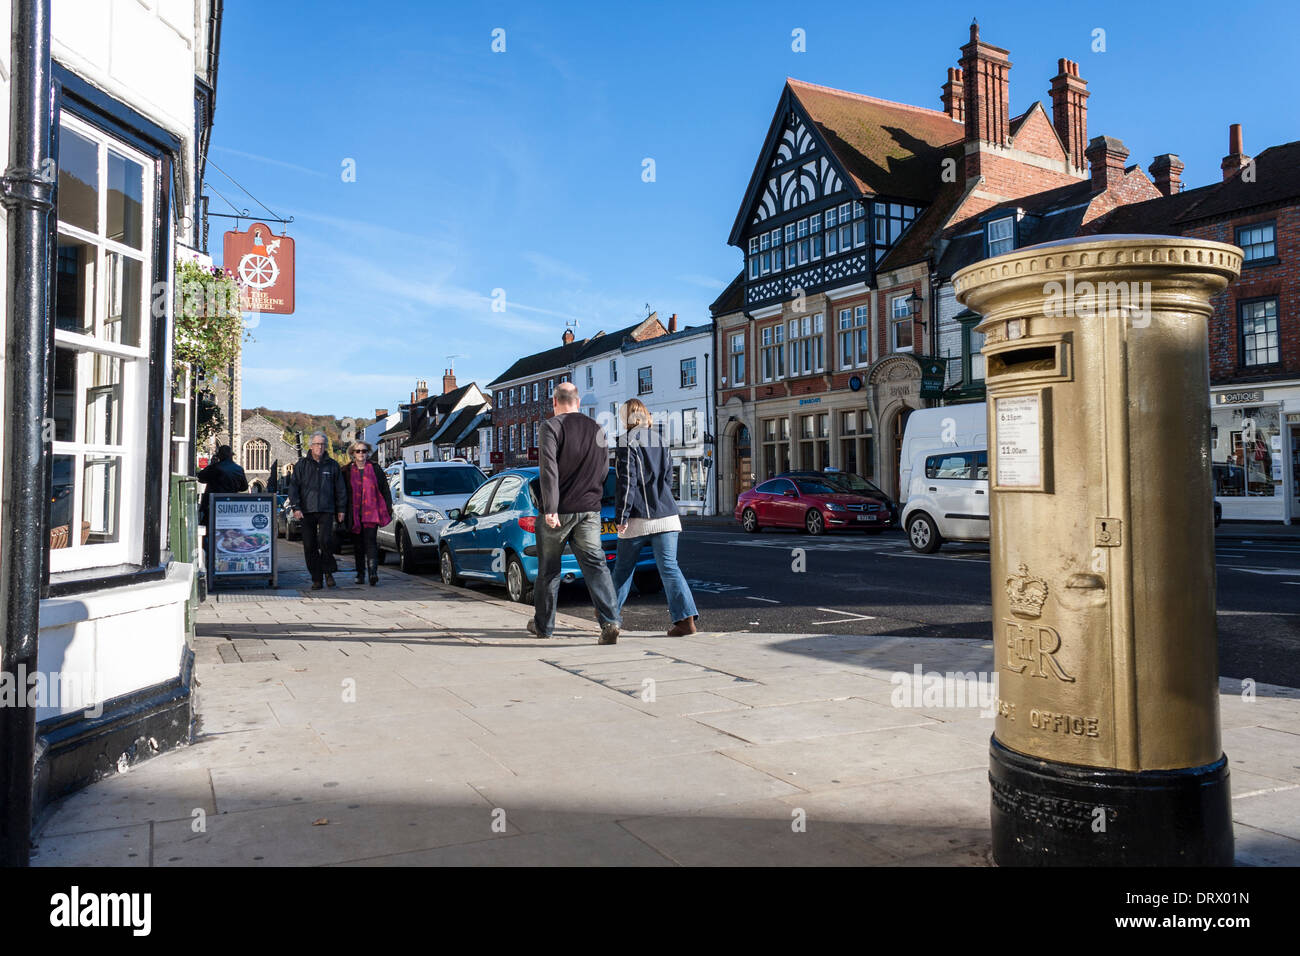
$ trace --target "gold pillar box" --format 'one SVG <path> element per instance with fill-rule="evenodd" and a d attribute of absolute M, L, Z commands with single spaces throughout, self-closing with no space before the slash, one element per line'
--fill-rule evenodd
<path fill-rule="evenodd" d="M 1219 733 L 1207 341 L 1210 300 L 1240 272 L 1241 250 L 1225 244 L 1160 236 L 1125 236 L 1103 239 L 1072 239 L 1023 249 L 969 266 L 953 278 L 958 301 L 983 316 L 988 414 L 993 635 L 999 696 L 994 738 L 993 785 L 996 857 L 999 816 L 1016 818 L 1016 842 L 1025 843 L 1024 827 L 1079 831 L 1080 846 L 1061 855 L 1069 861 L 1136 862 L 1132 853 L 1094 855 L 1098 822 L 1134 823 L 1133 794 L 1161 778 L 1151 773 L 1211 767 L 1222 759 Z M 1074 782 L 1058 793 L 1036 777 L 1033 761 L 1065 767 Z M 1048 814 L 1033 793 L 1042 784 L 1067 810 Z M 999 760 L 1020 761 L 1028 777 L 999 778 Z M 1110 803 L 1084 798 L 1098 786 L 1124 790 Z M 1084 782 L 1089 767 L 1114 776 Z M 1038 845 L 1039 854 L 1051 857 L 1052 838 Z M 1220 773 L 1226 800 L 1226 764 Z"/>

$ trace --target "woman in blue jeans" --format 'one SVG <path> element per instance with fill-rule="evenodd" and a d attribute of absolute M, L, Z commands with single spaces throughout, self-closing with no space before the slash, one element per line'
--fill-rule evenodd
<path fill-rule="evenodd" d="M 668 636 L 681 636 L 696 633 L 697 610 L 690 590 L 677 562 L 677 541 L 681 526 L 676 503 L 671 491 L 672 459 L 665 439 L 651 428 L 652 419 L 645 405 L 636 398 L 623 404 L 621 411 L 624 433 L 617 442 L 615 463 L 617 479 L 615 514 L 619 536 L 613 582 L 620 610 L 628 597 L 636 562 L 647 540 L 652 547 L 673 622 Z"/>

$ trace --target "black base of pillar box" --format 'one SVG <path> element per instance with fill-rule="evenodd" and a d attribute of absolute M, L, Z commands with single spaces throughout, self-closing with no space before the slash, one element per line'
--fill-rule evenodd
<path fill-rule="evenodd" d="M 1205 766 L 1180 770 L 1135 772 L 1087 767 L 1042 760 L 1010 750 L 993 737 L 990 741 L 990 765 L 992 844 L 994 862 L 1002 866 L 1232 866 L 1234 853 L 1227 756 Z"/>

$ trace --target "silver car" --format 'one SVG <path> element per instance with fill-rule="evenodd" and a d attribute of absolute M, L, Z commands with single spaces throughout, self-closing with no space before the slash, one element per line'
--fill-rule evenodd
<path fill-rule="evenodd" d="M 386 469 L 393 501 L 393 521 L 376 531 L 381 562 L 389 551 L 396 553 L 403 572 L 412 573 L 424 562 L 437 563 L 441 531 L 446 522 L 446 509 L 463 506 L 467 498 L 488 479 L 475 465 L 461 460 L 412 463 L 397 463 Z"/>

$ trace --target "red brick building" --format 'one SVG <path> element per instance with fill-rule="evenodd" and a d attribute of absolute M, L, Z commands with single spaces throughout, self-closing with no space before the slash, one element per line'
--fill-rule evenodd
<path fill-rule="evenodd" d="M 947 281 L 954 270 L 991 254 L 1072 234 L 1121 205 L 1160 196 L 1154 184 L 1136 167 L 1124 167 L 1127 151 L 1117 139 L 1087 136 L 1087 84 L 1067 59 L 1048 83 L 1052 115 L 1037 101 L 1015 116 L 1010 108 L 1009 52 L 981 40 L 977 23 L 971 25 L 969 40 L 941 88 L 942 109 L 927 109 L 787 79 L 728 241 L 745 253 L 745 267 L 714 304 L 718 386 L 719 506 L 726 509 L 753 482 L 788 469 L 836 467 L 866 475 L 895 495 L 902 433 L 910 411 L 935 401 L 978 398 L 983 387 L 972 313 L 961 314 Z M 944 395 L 921 396 L 922 356 L 944 356 L 948 390 Z"/>
<path fill-rule="evenodd" d="M 521 358 L 487 386 L 493 401 L 492 424 L 494 434 L 492 455 L 494 471 L 537 464 L 537 453 L 541 422 L 553 414 L 551 398 L 557 384 L 572 381 L 575 365 L 608 352 L 616 351 L 625 341 L 641 341 L 666 334 L 666 330 L 655 314 L 639 322 L 607 334 L 602 331 L 589 339 L 575 340 L 572 330 L 565 329 L 560 346 Z"/>
<path fill-rule="evenodd" d="M 1245 153 L 1241 127 L 1231 126 L 1221 182 L 1180 192 L 1182 163 L 1175 157 L 1159 157 L 1152 173 L 1169 181 L 1168 197 L 1116 210 L 1098 225 L 1098 232 L 1173 234 L 1239 245 L 1244 254 L 1241 276 L 1213 300 L 1214 311 L 1209 322 L 1211 437 L 1215 491 L 1226 519 L 1294 521 L 1300 518 L 1300 320 L 1300 141 L 1272 147 L 1253 159 Z"/>

